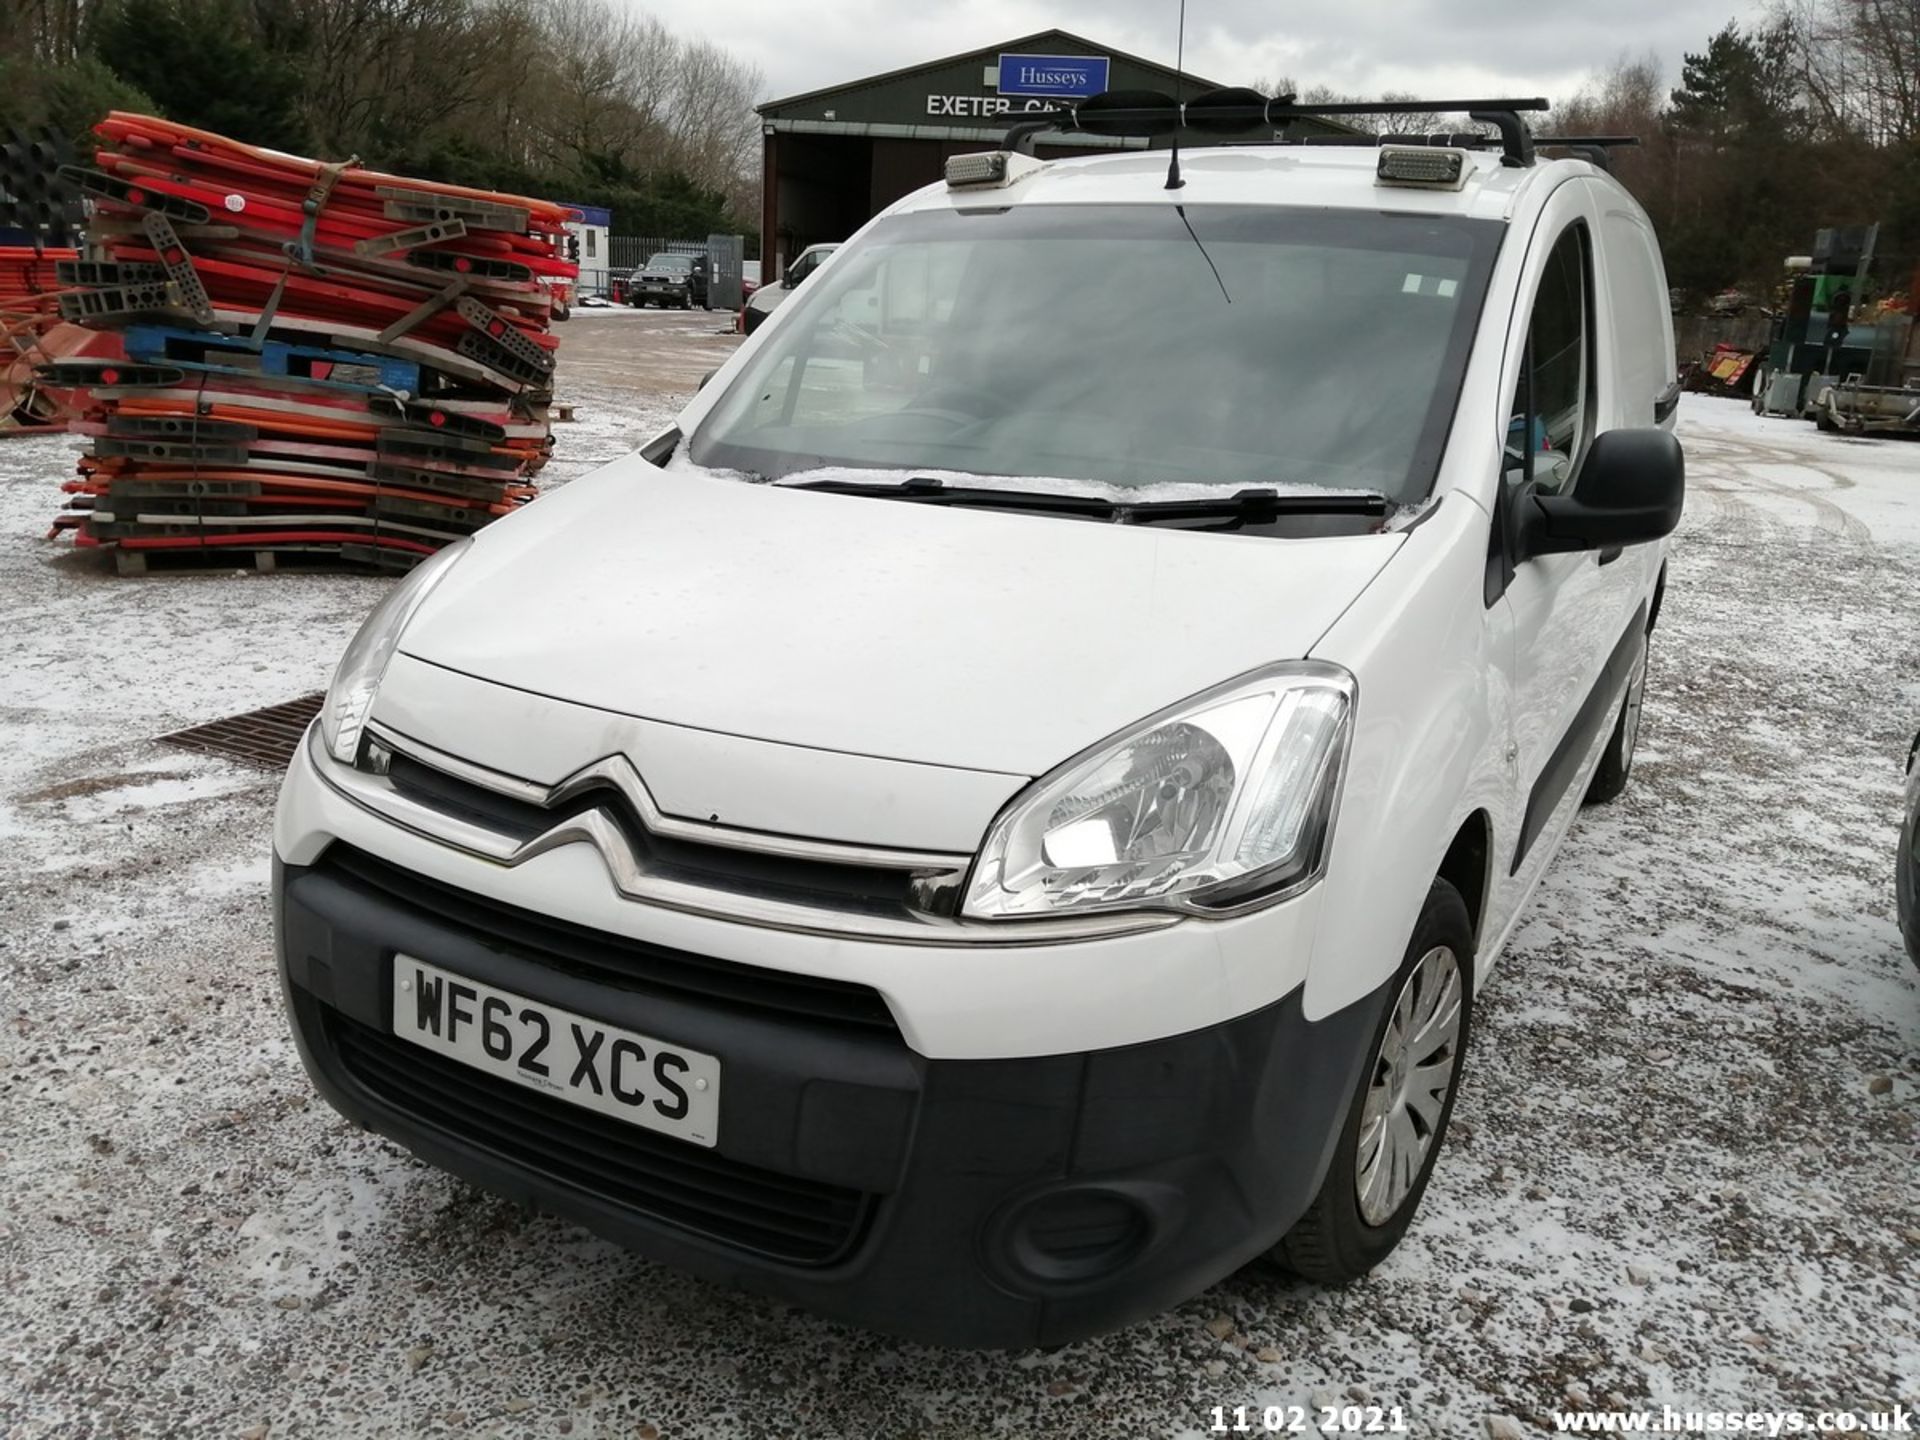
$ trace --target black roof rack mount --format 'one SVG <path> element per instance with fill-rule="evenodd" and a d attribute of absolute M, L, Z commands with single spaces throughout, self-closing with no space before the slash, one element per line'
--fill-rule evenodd
<path fill-rule="evenodd" d="M 1641 143 L 1640 137 L 1629 135 L 1596 135 L 1592 136 L 1563 136 L 1537 137 L 1534 143 L 1537 147 L 1565 149 L 1599 169 L 1611 173 L 1612 169 L 1611 150 L 1636 146 Z"/>
<path fill-rule="evenodd" d="M 1301 102 L 1292 94 L 1261 98 L 1256 91 L 1237 89 L 1208 92 L 1183 103 L 1156 91 L 1105 92 L 1075 104 L 1044 112 L 1025 112 L 1007 129 L 1007 148 L 1030 154 L 1035 135 L 1054 129 L 1112 136 L 1153 136 L 1167 133 L 1179 126 L 1225 133 L 1260 125 L 1279 129 L 1293 120 L 1339 116 L 1466 113 L 1473 121 L 1494 126 L 1500 133 L 1504 162 L 1512 167 L 1533 165 L 1536 142 L 1520 117 L 1522 113 L 1548 110 L 1546 98 Z"/>

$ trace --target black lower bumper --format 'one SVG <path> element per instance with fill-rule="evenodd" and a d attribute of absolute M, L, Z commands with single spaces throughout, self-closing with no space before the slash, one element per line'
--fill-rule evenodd
<path fill-rule="evenodd" d="M 1119 1049 L 1017 1060 L 926 1060 L 851 997 L 757 988 L 734 967 L 562 925 L 423 881 L 336 845 L 314 868 L 275 867 L 280 970 L 299 1050 L 318 1089 L 340 1113 L 482 1187 L 576 1221 L 655 1260 L 856 1323 L 932 1343 L 990 1348 L 1064 1343 L 1141 1319 L 1190 1297 L 1270 1247 L 1306 1208 L 1323 1175 L 1379 1015 L 1380 994 L 1316 1023 L 1303 1019 L 1298 995 L 1207 1030 Z M 391 967 L 396 953 L 718 1057 L 723 1068 L 718 1146 L 710 1150 L 642 1131 L 399 1041 L 392 1034 Z"/>

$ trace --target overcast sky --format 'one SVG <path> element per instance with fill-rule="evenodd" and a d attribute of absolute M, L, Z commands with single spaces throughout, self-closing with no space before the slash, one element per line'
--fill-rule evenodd
<path fill-rule="evenodd" d="M 1578 88 L 1582 76 L 1624 53 L 1655 53 L 1674 84 L 1683 52 L 1698 49 L 1731 18 L 1749 24 L 1762 13 L 1765 0 L 1338 0 L 1314 6 L 1259 0 L 1188 0 L 1187 66 L 1192 72 L 1231 84 L 1284 76 L 1356 93 L 1402 90 L 1440 97 L 1485 93 L 1563 96 Z M 1055 27 L 1167 64 L 1174 61 L 1178 0 L 1057 0 L 1044 5 L 1007 0 L 928 4 L 921 0 L 705 0 L 682 8 L 625 0 L 661 16 L 675 29 L 719 41 L 764 71 L 766 99 L 822 88 Z"/>

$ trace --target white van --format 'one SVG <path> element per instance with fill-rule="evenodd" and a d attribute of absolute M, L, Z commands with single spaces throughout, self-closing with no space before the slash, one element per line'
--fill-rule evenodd
<path fill-rule="evenodd" d="M 738 314 L 736 328 L 742 334 L 751 335 L 784 304 L 804 281 L 840 247 L 839 242 L 811 245 L 793 260 L 773 285 L 759 285 L 747 299 Z"/>
<path fill-rule="evenodd" d="M 1339 1282 L 1380 1262 L 1410 1223 L 1441 1144 L 1460 1079 L 1473 1002 L 1583 798 L 1607 800 L 1628 783 L 1668 535 L 1683 505 L 1674 359 L 1661 259 L 1641 208 L 1595 164 L 1466 149 L 1333 146 L 1187 151 L 1176 190 L 1163 151 L 1044 163 L 1013 153 L 971 158 L 879 217 L 733 357 L 658 440 L 433 557 L 396 586 L 352 644 L 282 792 L 275 837 L 279 958 L 295 1035 L 317 1087 L 340 1112 L 477 1184 L 569 1217 L 658 1260 L 856 1322 L 939 1343 L 996 1347 L 1066 1342 L 1157 1312 L 1269 1252 L 1303 1276 Z"/>

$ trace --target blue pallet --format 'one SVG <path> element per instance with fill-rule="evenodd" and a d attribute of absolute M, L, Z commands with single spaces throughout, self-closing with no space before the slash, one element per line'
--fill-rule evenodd
<path fill-rule="evenodd" d="M 374 354 L 268 340 L 257 346 L 247 338 L 157 325 L 133 325 L 122 330 L 128 359 L 138 362 L 162 362 L 186 369 L 226 374 L 249 374 L 296 379 L 305 383 L 365 393 L 401 392 L 418 396 L 421 386 L 421 366 L 416 362 Z M 372 369 L 379 377 L 372 383 L 316 379 L 303 372 L 314 362 Z M 220 364 L 215 353 L 257 357 L 257 362 L 245 366 Z M 173 352 L 204 352 L 205 359 L 189 362 Z"/>

